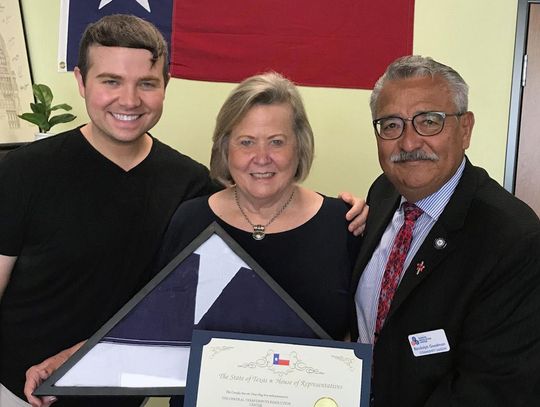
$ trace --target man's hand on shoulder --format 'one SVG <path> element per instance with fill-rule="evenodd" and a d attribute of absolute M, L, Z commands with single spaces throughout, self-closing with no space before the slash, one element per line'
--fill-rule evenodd
<path fill-rule="evenodd" d="M 343 192 L 338 195 L 338 197 L 348 204 L 352 206 L 350 210 L 347 212 L 346 217 L 347 220 L 351 221 L 347 229 L 356 236 L 358 236 L 362 234 L 364 230 L 369 210 L 369 207 L 366 203 L 364 199 L 355 196 L 348 192 Z"/>

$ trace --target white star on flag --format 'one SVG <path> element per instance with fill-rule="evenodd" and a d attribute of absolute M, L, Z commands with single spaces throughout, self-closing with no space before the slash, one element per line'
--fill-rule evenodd
<path fill-rule="evenodd" d="M 149 12 L 151 12 L 149 2 L 149 0 L 134 0 Z M 113 1 L 114 0 L 101 0 L 99 5 L 98 8 L 99 9 L 103 8 L 105 6 Z"/>

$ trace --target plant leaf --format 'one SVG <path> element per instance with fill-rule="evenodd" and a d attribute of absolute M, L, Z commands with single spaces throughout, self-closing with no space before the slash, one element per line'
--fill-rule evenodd
<path fill-rule="evenodd" d="M 31 109 L 34 113 L 39 113 L 44 115 L 45 117 L 46 112 L 46 108 L 43 104 L 39 103 L 30 103 Z"/>
<path fill-rule="evenodd" d="M 32 86 L 33 92 L 37 100 L 42 103 L 48 108 L 49 110 L 53 99 L 53 95 L 51 90 L 47 85 L 41 84 L 35 84 Z"/>
<path fill-rule="evenodd" d="M 36 99 L 36 103 L 30 103 L 30 106 L 33 113 L 25 113 L 19 116 L 21 118 L 39 126 L 41 131 L 48 131 L 55 125 L 61 123 L 66 123 L 75 119 L 77 117 L 71 114 L 62 114 L 51 117 L 51 112 L 55 110 L 64 110 L 68 111 L 73 108 L 67 104 L 60 104 L 52 106 L 53 95 L 51 90 L 46 84 L 34 84 L 32 87 L 34 95 Z"/>
<path fill-rule="evenodd" d="M 57 124 L 62 123 L 66 123 L 71 121 L 75 119 L 77 117 L 72 114 L 68 113 L 64 114 L 62 114 L 54 116 L 49 119 L 49 123 L 50 127 L 52 127 Z"/>
<path fill-rule="evenodd" d="M 38 125 L 41 121 L 42 120 L 41 117 L 43 116 L 35 113 L 24 113 L 20 115 L 17 116 L 20 118 L 36 125 Z"/>
<path fill-rule="evenodd" d="M 46 119 L 44 115 L 39 113 L 22 113 L 24 114 L 17 116 L 20 118 L 38 126 L 39 127 L 41 131 L 48 131 L 50 128 L 50 126 Z"/>
<path fill-rule="evenodd" d="M 68 111 L 72 110 L 72 107 L 70 105 L 63 103 L 65 104 L 59 104 L 52 107 L 51 108 L 50 110 L 52 111 L 62 109 Z"/>

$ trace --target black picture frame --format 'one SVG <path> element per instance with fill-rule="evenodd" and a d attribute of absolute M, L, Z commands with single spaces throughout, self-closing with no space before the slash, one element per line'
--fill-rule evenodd
<path fill-rule="evenodd" d="M 314 338 L 332 339 L 306 311 L 275 282 L 239 244 L 214 221 L 202 232 L 106 323 L 66 362 L 33 392 L 37 396 L 53 395 L 58 396 L 171 396 L 184 394 L 185 386 L 124 387 L 120 386 L 86 386 L 82 385 L 62 386 L 56 386 L 57 382 L 62 378 L 96 346 L 103 340 L 112 329 L 118 326 L 139 303 L 152 293 L 167 277 L 184 264 L 196 250 L 215 236 L 222 240 L 234 254 L 240 258 L 249 268 L 266 286 L 278 301 L 282 301 L 284 307 L 290 310 L 288 322 L 290 322 L 290 316 L 297 318 L 298 324 L 286 324 L 285 333 L 289 336 L 302 336 Z M 227 325 L 226 320 L 219 329 L 215 329 L 212 325 L 203 327 L 191 326 L 190 336 L 193 329 L 218 330 L 231 330 L 242 331 L 244 327 Z M 248 304 L 241 304 L 248 314 L 251 309 Z M 262 327 L 262 332 L 248 332 L 256 334 L 267 334 Z M 253 314 L 253 321 L 260 317 Z M 296 333 L 291 331 L 297 329 Z"/>

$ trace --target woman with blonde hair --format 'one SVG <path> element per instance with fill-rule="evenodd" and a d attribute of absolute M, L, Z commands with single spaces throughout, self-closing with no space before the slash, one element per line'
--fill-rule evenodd
<path fill-rule="evenodd" d="M 218 114 L 213 140 L 210 169 L 212 176 L 224 184 L 226 188 L 208 197 L 195 198 L 180 205 L 173 217 L 163 244 L 161 263 L 165 264 L 213 221 L 221 225 L 306 312 L 333 338 L 343 340 L 349 330 L 350 314 L 353 308 L 353 295 L 350 286 L 352 268 L 362 240 L 349 232 L 346 217 L 349 207 L 340 199 L 327 197 L 299 185 L 308 175 L 314 156 L 313 134 L 299 93 L 294 85 L 281 75 L 272 72 L 250 77 L 237 86 L 228 97 Z"/>

